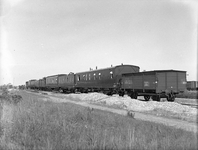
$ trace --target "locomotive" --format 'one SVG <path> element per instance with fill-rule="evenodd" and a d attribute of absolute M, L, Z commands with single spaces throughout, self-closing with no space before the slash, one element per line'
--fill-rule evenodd
<path fill-rule="evenodd" d="M 75 73 L 70 72 L 69 74 L 59 74 L 45 77 L 39 80 L 33 79 L 26 82 L 26 88 L 31 89 L 45 90 L 52 91 L 54 90 L 65 93 L 72 93 L 79 92 L 83 93 L 94 92 L 100 92 L 104 93 L 108 95 L 119 94 L 119 96 L 123 96 L 126 94 L 132 98 L 136 100 L 138 96 L 144 96 L 144 98 L 147 102 L 151 98 L 154 100 L 160 101 L 160 98 L 167 98 L 168 101 L 174 101 L 176 94 L 186 91 L 186 71 L 172 70 L 160 70 L 148 71 L 140 72 L 140 67 L 133 65 L 126 65 L 120 64 L 122 65 L 112 66 L 108 68 L 91 70 L 83 72 Z"/>

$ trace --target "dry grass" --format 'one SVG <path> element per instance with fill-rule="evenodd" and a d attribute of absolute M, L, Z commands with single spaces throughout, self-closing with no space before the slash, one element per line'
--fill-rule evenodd
<path fill-rule="evenodd" d="M 176 97 L 181 98 L 187 98 L 194 99 L 198 99 L 198 91 L 189 91 L 187 90 L 183 93 L 179 93 L 181 94 L 176 95 Z"/>
<path fill-rule="evenodd" d="M 4 144 L 1 143 L 0 149 L 12 149 L 13 145 L 17 148 L 31 150 L 36 150 L 40 149 L 45 150 L 55 149 L 59 150 L 66 149 L 142 149 L 149 149 L 153 150 L 158 149 L 197 149 L 196 134 L 189 132 L 153 123 L 136 120 L 131 117 L 125 117 L 115 114 L 93 109 L 83 107 L 69 103 L 61 104 L 49 102 L 39 101 L 39 96 L 37 96 L 21 92 L 23 99 L 17 106 L 14 106 L 14 111 L 11 129 L 3 132 L 2 126 L 0 132 L 1 139 L 4 138 Z M 7 146 L 12 144 L 12 146 Z"/>

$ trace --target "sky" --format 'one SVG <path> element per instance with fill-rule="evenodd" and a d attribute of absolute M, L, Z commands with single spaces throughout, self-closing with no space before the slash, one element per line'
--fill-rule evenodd
<path fill-rule="evenodd" d="M 161 70 L 171 69 L 187 71 L 187 80 L 197 80 L 197 16 L 197 2 L 193 0 L 97 0 L 0 0 L 0 85 L 10 83 L 16 85 L 23 85 L 27 81 L 31 79 L 40 79 L 49 75 L 74 73 L 83 71 L 87 71 L 91 68 L 103 68 L 124 64 L 136 65 L 140 67 L 140 71 Z"/>

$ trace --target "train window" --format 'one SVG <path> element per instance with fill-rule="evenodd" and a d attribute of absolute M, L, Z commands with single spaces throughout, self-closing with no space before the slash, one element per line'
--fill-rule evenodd
<path fill-rule="evenodd" d="M 91 80 L 91 74 L 89 74 L 89 80 Z"/>
<path fill-rule="evenodd" d="M 83 80 L 85 80 L 86 79 L 84 74 L 83 76 Z"/>
<path fill-rule="evenodd" d="M 113 79 L 113 72 L 111 70 L 110 75 L 111 79 Z"/>
<path fill-rule="evenodd" d="M 80 81 L 80 75 L 77 76 L 77 81 Z"/>
<path fill-rule="evenodd" d="M 86 75 L 86 81 L 87 79 L 87 73 Z"/>
<path fill-rule="evenodd" d="M 93 76 L 94 74 L 94 80 L 96 80 L 96 74 L 94 72 Z"/>
<path fill-rule="evenodd" d="M 101 73 L 99 73 L 99 80 L 101 80 Z"/>

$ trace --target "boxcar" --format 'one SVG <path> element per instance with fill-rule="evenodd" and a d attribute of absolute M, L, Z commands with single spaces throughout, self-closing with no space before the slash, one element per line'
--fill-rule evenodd
<path fill-rule="evenodd" d="M 168 101 L 174 101 L 175 97 L 175 95 L 186 90 L 186 71 L 170 70 L 154 70 L 156 71 L 151 71 L 135 73 L 127 74 L 123 74 L 122 83 L 122 89 L 126 92 L 133 98 L 137 98 L 137 96 L 144 96 L 145 100 L 149 100 L 151 96 L 153 100 L 155 100 L 159 101 L 161 97 L 166 97 Z"/>
<path fill-rule="evenodd" d="M 61 75 L 58 76 L 58 88 L 60 92 L 74 92 L 75 85 L 74 82 L 74 73 L 70 72 L 69 74 L 65 74 Z"/>
<path fill-rule="evenodd" d="M 106 92 L 110 95 L 113 94 L 120 85 L 120 83 L 122 76 L 123 73 L 132 73 L 139 72 L 139 66 L 129 65 L 119 65 L 117 66 L 111 67 L 109 68 L 92 70 L 84 72 L 76 73 L 75 76 L 75 86 L 76 90 L 81 92 L 94 91 L 102 91 Z"/>

